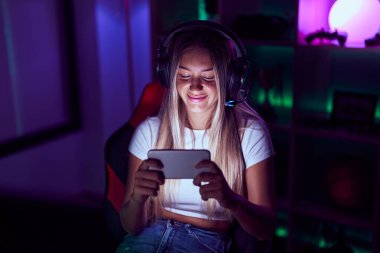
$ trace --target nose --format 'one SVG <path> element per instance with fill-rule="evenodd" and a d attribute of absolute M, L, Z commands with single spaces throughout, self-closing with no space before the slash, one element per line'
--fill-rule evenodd
<path fill-rule="evenodd" d="M 190 86 L 190 90 L 201 90 L 203 87 L 201 83 L 201 78 L 195 77 L 193 78 L 192 78 Z"/>

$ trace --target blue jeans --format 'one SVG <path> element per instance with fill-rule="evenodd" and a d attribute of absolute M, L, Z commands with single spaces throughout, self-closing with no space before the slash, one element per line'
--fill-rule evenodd
<path fill-rule="evenodd" d="M 180 222 L 168 220 L 159 220 L 148 226 L 139 234 L 137 236 L 127 235 L 124 240 L 119 246 L 116 253 L 154 253 L 167 253 L 171 252 L 186 253 L 215 253 L 228 252 L 232 240 L 225 234 L 202 229 L 193 226 L 189 224 L 185 224 Z"/>

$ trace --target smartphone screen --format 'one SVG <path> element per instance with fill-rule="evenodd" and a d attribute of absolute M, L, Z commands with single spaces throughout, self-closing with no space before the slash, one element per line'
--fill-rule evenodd
<path fill-rule="evenodd" d="M 202 172 L 207 172 L 207 168 L 203 168 L 196 169 L 195 166 L 198 163 L 203 160 L 210 160 L 210 153 L 208 150 L 200 149 L 185 150 L 185 149 L 153 149 L 148 151 L 148 158 L 152 158 L 160 160 L 164 166 L 163 171 L 166 179 L 192 179 L 198 174 Z"/>

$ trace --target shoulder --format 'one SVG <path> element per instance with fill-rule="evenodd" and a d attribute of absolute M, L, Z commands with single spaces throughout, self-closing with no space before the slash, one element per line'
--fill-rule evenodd
<path fill-rule="evenodd" d="M 267 134 L 269 134 L 268 129 L 266 123 L 262 118 L 258 117 L 248 117 L 250 118 L 240 119 L 238 123 L 239 132 L 243 134 L 251 133 L 255 132 L 257 133 L 261 132 Z"/>
<path fill-rule="evenodd" d="M 138 125 L 137 129 L 140 131 L 144 131 L 149 129 L 150 130 L 154 130 L 158 129 L 160 125 L 160 121 L 158 117 L 148 117 Z"/>
<path fill-rule="evenodd" d="M 152 145 L 153 142 L 154 144 L 158 134 L 160 123 L 160 121 L 158 117 L 148 117 L 138 125 L 134 134 L 134 139 L 139 140 L 145 139 L 146 142 L 151 144 L 148 145 Z"/>
<path fill-rule="evenodd" d="M 144 161 L 147 157 L 147 151 L 153 147 L 156 143 L 157 135 L 160 123 L 159 119 L 156 117 L 149 117 L 140 123 L 137 128 L 132 138 L 132 140 L 129 146 L 129 151 L 134 155 L 140 159 Z"/>
<path fill-rule="evenodd" d="M 245 103 L 244 103 L 240 105 L 234 110 L 234 111 L 236 123 L 238 127 L 239 131 L 245 132 L 243 131 L 245 130 L 265 130 L 267 129 L 266 124 L 262 117 L 255 110 Z"/>
<path fill-rule="evenodd" d="M 246 121 L 246 123 L 242 126 L 239 128 L 242 138 L 242 142 L 251 142 L 252 144 L 252 140 L 256 140 L 257 141 L 262 138 L 270 139 L 270 134 L 268 129 L 264 121 L 260 119 L 251 119 Z"/>
<path fill-rule="evenodd" d="M 273 147 L 271 137 L 268 129 L 264 121 L 260 119 L 256 119 L 254 120 L 247 120 L 245 125 L 240 129 L 242 136 L 241 145 L 247 168 L 257 163 L 275 154 Z"/>
<path fill-rule="evenodd" d="M 152 145 L 154 144 L 157 137 L 157 136 L 160 124 L 160 121 L 158 117 L 148 117 L 138 125 L 136 129 L 134 134 L 133 139 L 134 142 L 142 140 L 144 140 L 147 144 Z"/>

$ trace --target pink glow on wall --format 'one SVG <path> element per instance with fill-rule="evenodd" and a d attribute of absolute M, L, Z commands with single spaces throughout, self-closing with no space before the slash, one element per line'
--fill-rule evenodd
<path fill-rule="evenodd" d="M 319 0 L 299 0 L 298 21 L 298 42 L 304 44 L 305 42 L 304 38 L 308 34 L 322 29 L 329 30 L 328 17 L 329 11 L 331 7 L 335 1 L 333 0 L 327 0 L 323 1 Z"/>
<path fill-rule="evenodd" d="M 347 43 L 348 46 L 360 46 L 364 45 L 364 40 L 373 36 L 379 31 L 380 25 L 380 2 L 377 0 L 338 0 L 332 7 L 329 14 L 329 25 L 331 30 L 345 31 L 348 34 Z"/>

